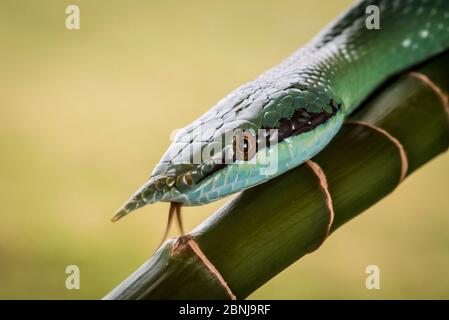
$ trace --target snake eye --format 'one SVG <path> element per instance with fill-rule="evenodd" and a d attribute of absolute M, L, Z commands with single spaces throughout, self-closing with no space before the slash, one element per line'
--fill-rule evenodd
<path fill-rule="evenodd" d="M 256 153 L 257 145 L 257 141 L 255 137 L 249 132 L 242 132 L 237 134 L 234 138 L 233 145 L 234 155 L 236 160 L 242 160 L 247 161 L 253 158 Z"/>

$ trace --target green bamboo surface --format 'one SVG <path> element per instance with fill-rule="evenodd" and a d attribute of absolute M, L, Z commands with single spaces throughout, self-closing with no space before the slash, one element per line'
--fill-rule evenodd
<path fill-rule="evenodd" d="M 317 249 L 325 238 L 330 215 L 316 175 L 308 166 L 303 165 L 273 180 L 242 193 L 213 214 L 190 234 L 210 261 L 219 271 L 234 294 L 240 299 L 245 298 L 258 288 L 295 261 Z M 346 124 L 331 144 L 312 161 L 320 165 L 326 176 L 332 198 L 335 215 L 331 230 L 332 232 L 389 194 L 398 186 L 401 176 L 402 163 L 398 147 L 383 134 L 366 126 Z M 386 131 L 399 141 L 406 153 L 408 160 L 408 175 L 433 158 L 447 149 L 449 144 L 449 118 L 441 98 L 429 85 L 406 72 L 387 84 L 366 101 L 362 109 L 353 116 L 352 120 L 367 122 Z M 177 243 L 178 249 L 172 254 L 176 239 L 170 239 L 138 270 L 110 293 L 104 299 L 230 299 L 229 295 L 220 283 L 189 246 Z M 449 53 L 445 53 L 416 70 L 428 77 L 443 90 L 449 91 Z"/>

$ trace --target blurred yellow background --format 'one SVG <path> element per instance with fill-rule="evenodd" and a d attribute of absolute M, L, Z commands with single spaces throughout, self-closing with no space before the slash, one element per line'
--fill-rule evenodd
<path fill-rule="evenodd" d="M 204 1 L 121 1 L 101 0 L 45 1 L 1 0 L 0 10 L 0 298 L 68 298 L 101 298 L 144 262 L 158 246 L 166 222 L 167 204 L 150 205 L 115 224 L 109 222 L 110 216 L 146 178 L 168 145 L 171 131 L 189 123 L 237 86 L 252 79 L 281 60 L 307 41 L 350 4 L 350 0 Z M 449 298 L 449 154 L 445 154 L 418 171 L 389 197 L 339 230 L 316 252 L 293 265 L 253 294 L 250 298 L 300 299 L 313 298 Z M 206 206 L 187 208 L 184 213 L 187 229 L 192 229 L 221 205 L 223 201 Z M 65 27 L 65 7 L 70 4 L 79 5 L 81 12 L 81 30 L 68 31 Z M 379 265 L 381 272 L 381 290 L 366 290 L 364 268 L 371 264 Z M 67 290 L 65 268 L 73 263 L 81 269 L 81 290 Z"/>

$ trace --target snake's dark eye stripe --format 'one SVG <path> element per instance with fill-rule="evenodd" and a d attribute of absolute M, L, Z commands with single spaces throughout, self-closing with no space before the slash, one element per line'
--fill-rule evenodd
<path fill-rule="evenodd" d="M 272 145 L 277 142 L 281 142 L 288 137 L 298 135 L 305 132 L 310 131 L 331 118 L 337 113 L 341 106 L 331 99 L 328 105 L 320 112 L 312 112 L 305 108 L 296 109 L 290 118 L 281 118 L 278 123 L 279 123 L 278 128 L 261 128 L 271 132 L 270 133 L 269 143 L 266 146 Z M 277 131 L 277 134 L 276 134 L 272 131 Z"/>

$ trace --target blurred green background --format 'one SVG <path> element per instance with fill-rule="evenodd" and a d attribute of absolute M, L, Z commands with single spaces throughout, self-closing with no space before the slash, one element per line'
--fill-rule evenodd
<path fill-rule="evenodd" d="M 109 222 L 110 216 L 146 178 L 168 145 L 171 131 L 188 124 L 237 86 L 252 79 L 281 60 L 307 41 L 352 1 L 305 0 L 185 1 L 115 1 L 107 0 L 46 1 L 0 0 L 0 13 L 0 298 L 63 298 L 100 298 L 125 278 L 150 256 L 160 241 L 165 226 L 168 204 L 158 204 L 149 206 L 115 224 Z M 315 298 L 449 298 L 449 203 L 447 193 L 449 185 L 449 154 L 445 154 L 418 171 L 389 197 L 338 231 L 316 252 L 293 265 L 253 294 L 250 298 L 300 299 Z M 223 201 L 209 205 L 184 209 L 187 229 L 192 229 L 221 205 Z M 81 9 L 81 30 L 70 31 L 65 28 L 65 7 L 76 3 Z M 366 290 L 364 269 L 371 264 L 379 265 L 381 272 L 381 290 Z M 81 290 L 65 289 L 65 267 L 74 264 L 81 269 Z"/>

